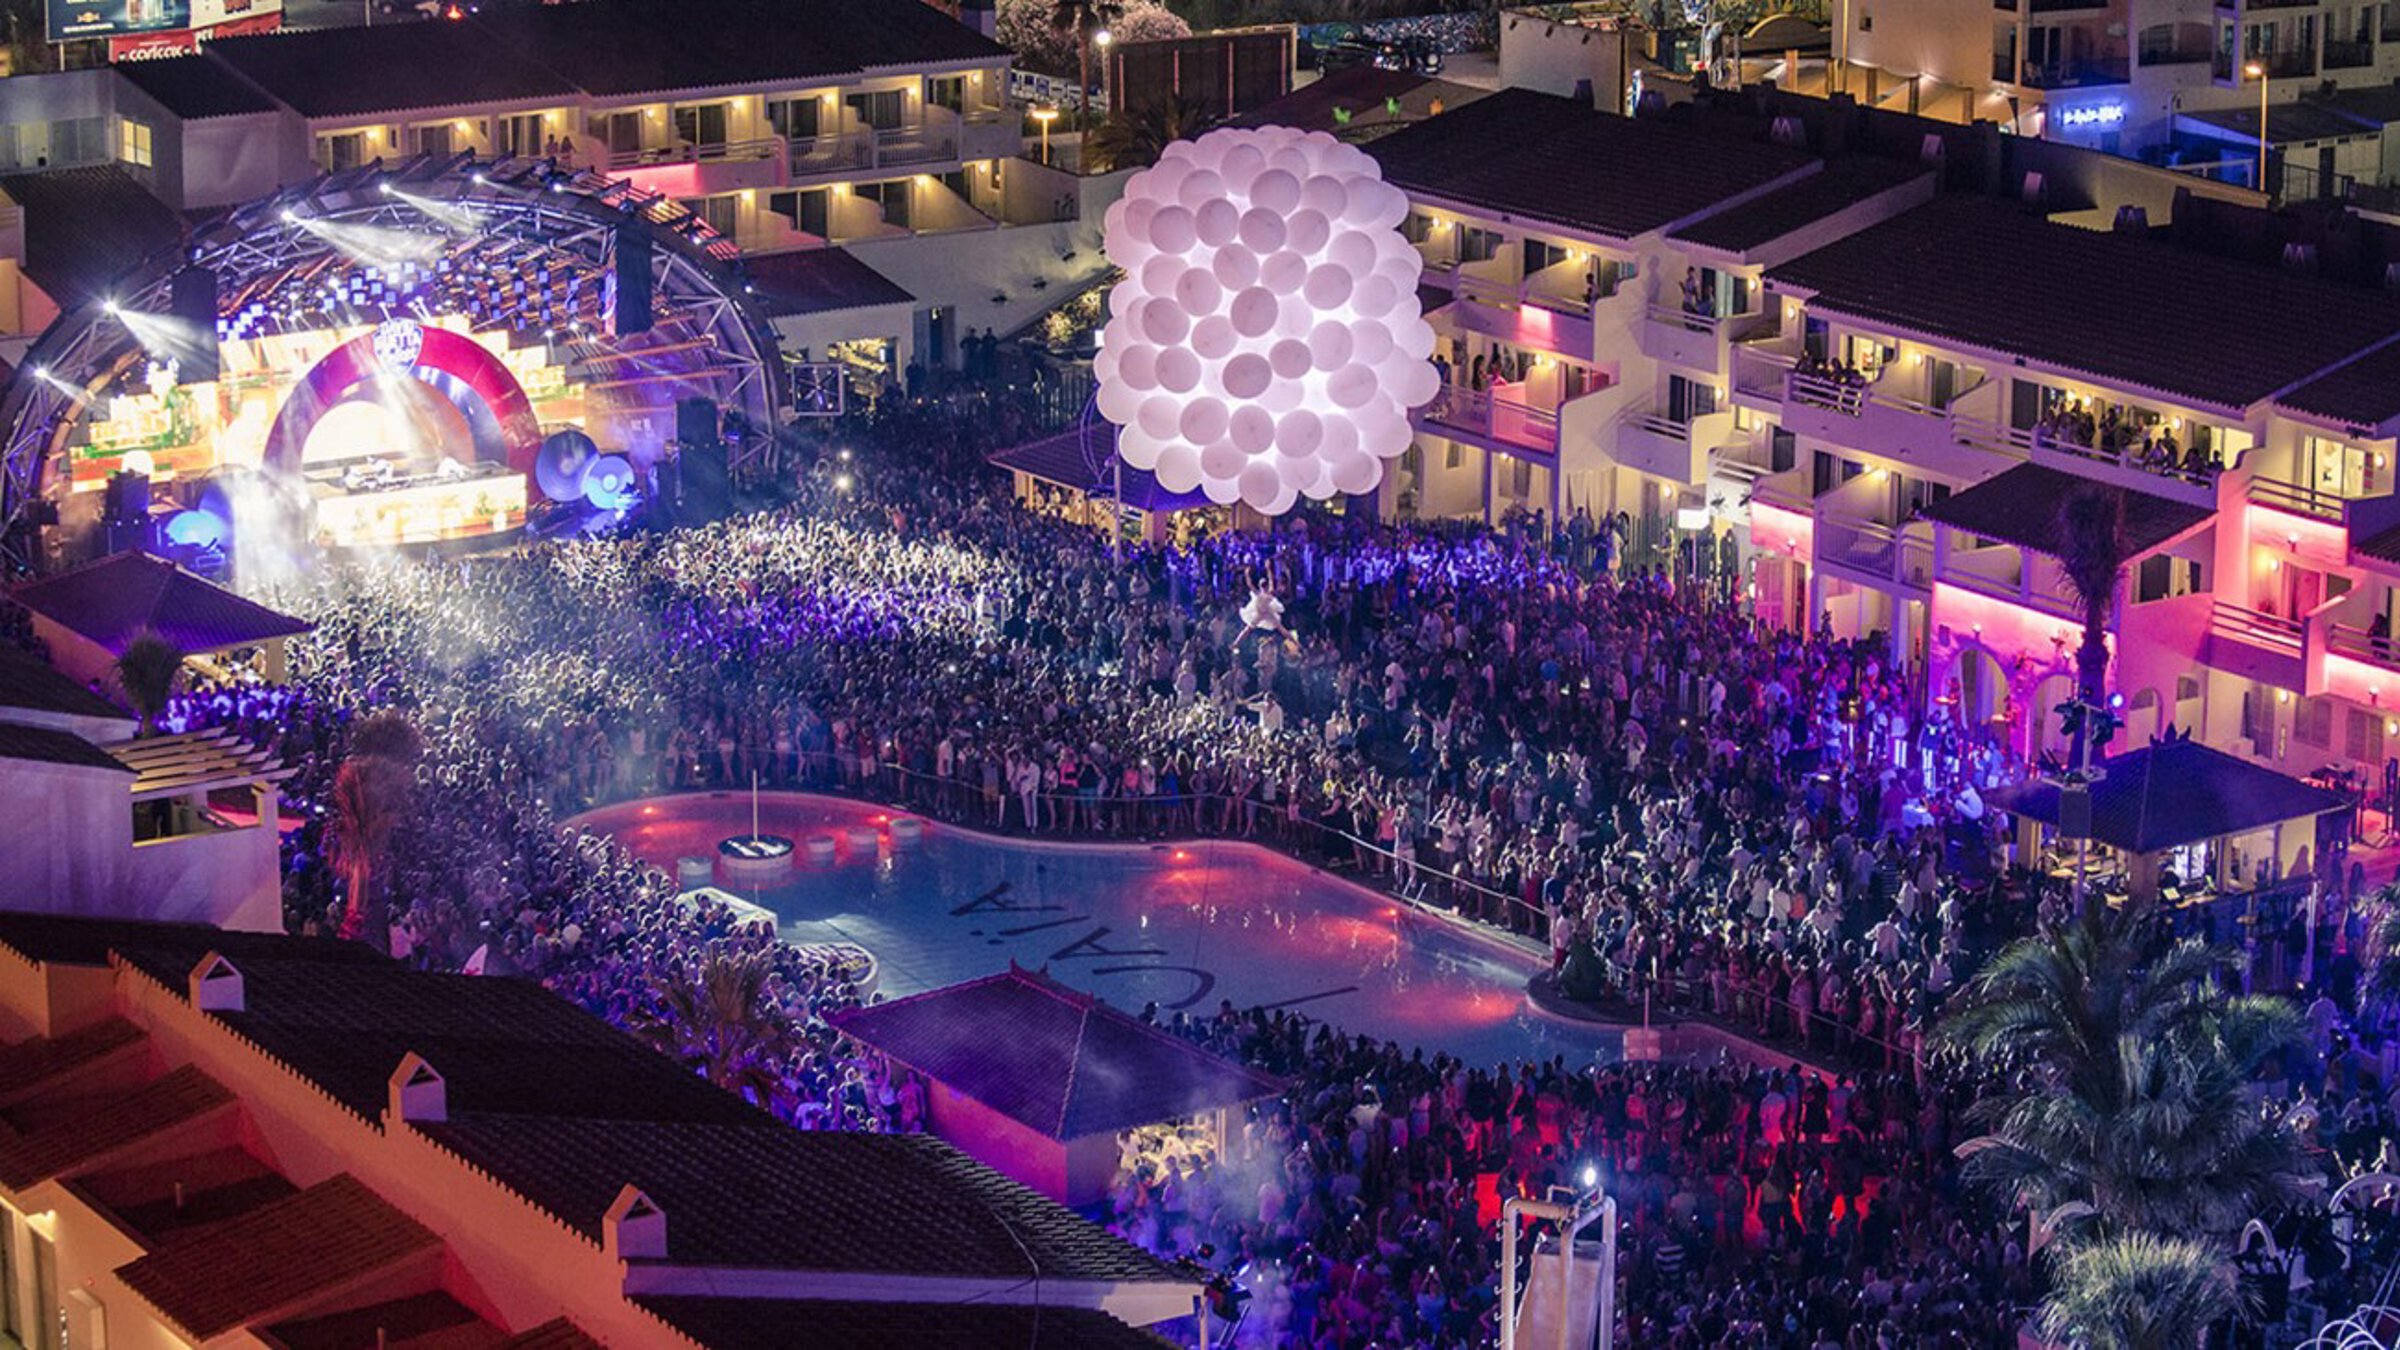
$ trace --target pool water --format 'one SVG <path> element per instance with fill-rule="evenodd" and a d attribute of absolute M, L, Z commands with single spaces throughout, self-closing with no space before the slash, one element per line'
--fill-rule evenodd
<path fill-rule="evenodd" d="M 1573 1064 L 1618 1058 L 1621 1033 L 1551 1018 L 1529 1007 L 1523 989 L 1541 958 L 1495 937 L 1425 914 L 1266 849 L 1239 843 L 1093 845 L 1000 838 L 928 821 L 920 842 L 896 845 L 884 830 L 874 850 L 854 849 L 844 833 L 853 826 L 883 826 L 891 811 L 841 799 L 779 792 L 760 797 L 758 828 L 802 842 L 789 883 L 739 894 L 776 912 L 789 941 L 853 941 L 877 956 L 885 995 L 906 995 L 1003 971 L 1013 959 L 1131 1011 L 1149 1003 L 1208 1016 L 1226 999 L 1238 1007 L 1286 1005 L 1351 1032 L 1459 1055 L 1473 1063 L 1565 1054 Z M 716 857 L 718 840 L 752 830 L 750 797 L 736 794 L 691 794 L 634 801 L 586 813 L 570 823 L 617 839 L 641 858 L 673 873 L 679 857 Z M 809 840 L 834 834 L 837 860 L 828 865 L 805 860 Z"/>

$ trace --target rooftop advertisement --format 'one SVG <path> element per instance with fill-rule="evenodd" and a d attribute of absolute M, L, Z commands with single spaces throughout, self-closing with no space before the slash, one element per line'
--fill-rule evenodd
<path fill-rule="evenodd" d="M 95 38 L 214 29 L 232 22 L 253 22 L 267 15 L 280 13 L 283 0 L 47 0 L 48 39 L 53 43 Z"/>

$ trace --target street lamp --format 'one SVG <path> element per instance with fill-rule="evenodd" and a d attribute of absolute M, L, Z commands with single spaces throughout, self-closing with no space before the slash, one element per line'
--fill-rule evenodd
<path fill-rule="evenodd" d="M 1040 127 L 1041 133 L 1042 161 L 1046 166 L 1052 163 L 1050 139 L 1051 124 L 1059 117 L 1058 109 L 1047 107 L 1035 107 L 1030 114 Z"/>
<path fill-rule="evenodd" d="M 1093 34 L 1093 42 L 1099 50 L 1102 68 L 1099 83 L 1100 99 L 1104 112 L 1106 108 L 1108 84 L 1107 52 L 1113 40 L 1113 35 L 1109 29 L 1102 27 Z"/>
<path fill-rule="evenodd" d="M 2268 192 L 2266 180 L 2268 148 L 2268 104 L 2270 84 L 2264 62 L 2254 60 L 2245 65 L 2244 74 L 2258 80 L 2260 88 L 2256 185 L 2263 194 Z"/>

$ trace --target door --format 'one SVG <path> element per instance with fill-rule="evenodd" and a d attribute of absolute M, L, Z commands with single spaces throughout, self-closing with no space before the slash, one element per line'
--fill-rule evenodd
<path fill-rule="evenodd" d="M 623 156 L 635 154 L 642 148 L 641 139 L 642 115 L 637 112 L 618 112 L 607 115 L 604 124 L 606 141 L 612 155 Z"/>
<path fill-rule="evenodd" d="M 1959 370 L 1955 363 L 1937 359 L 1929 363 L 1928 389 L 1926 401 L 1929 406 L 1938 410 L 1946 409 L 1958 392 Z"/>
<path fill-rule="evenodd" d="M 728 127 L 728 105 L 723 103 L 678 106 L 673 113 L 678 138 L 687 145 L 695 147 L 720 147 L 726 143 Z"/>

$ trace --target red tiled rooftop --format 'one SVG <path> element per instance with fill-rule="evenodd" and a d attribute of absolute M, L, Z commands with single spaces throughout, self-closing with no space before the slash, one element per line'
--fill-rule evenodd
<path fill-rule="evenodd" d="M 302 1314 L 374 1279 L 402 1275 L 411 1262 L 423 1262 L 430 1280 L 441 1245 L 436 1235 L 374 1194 L 361 1182 L 345 1173 L 222 1225 L 200 1237 L 139 1258 L 117 1271 L 123 1282 L 190 1340 L 203 1341 L 270 1318 Z"/>
<path fill-rule="evenodd" d="M 111 1215 L 150 1249 L 240 1217 L 297 1193 L 298 1188 L 265 1163 L 237 1146 L 229 1145 L 160 1162 L 147 1161 L 89 1175 L 73 1183 L 84 1196 Z"/>
<path fill-rule="evenodd" d="M 61 1083 L 140 1048 L 146 1038 L 139 1029 L 121 1018 L 110 1018 L 61 1036 L 33 1038 L 0 1048 L 0 1109 L 34 1095 L 55 1092 Z"/>
<path fill-rule="evenodd" d="M 228 1090 L 190 1065 L 138 1087 L 58 1102 L 28 1102 L 6 1113 L 10 1132 L 0 1139 L 0 1183 L 18 1191 L 46 1179 L 92 1170 L 126 1150 L 161 1133 L 232 1108 L 235 1100 Z"/>
<path fill-rule="evenodd" d="M 154 631 L 185 653 L 199 654 L 309 631 L 313 625 L 258 604 L 164 560 L 141 553 L 122 553 L 22 585 L 13 596 L 23 606 L 112 652 L 122 652 L 132 637 L 144 630 Z"/>
<path fill-rule="evenodd" d="M 330 1314 L 289 1321 L 258 1329 L 256 1335 L 275 1350 L 500 1350 L 512 1340 L 448 1294 L 435 1290 Z"/>

